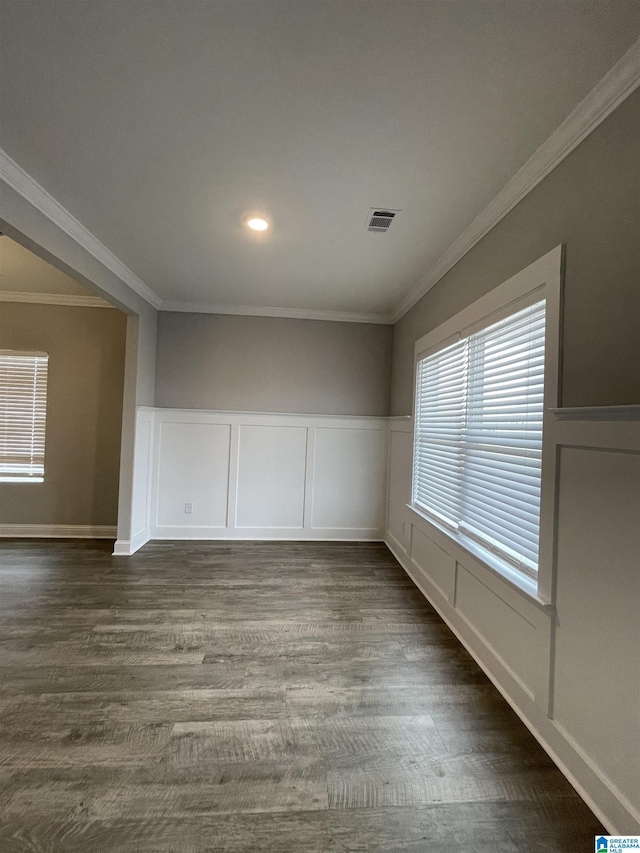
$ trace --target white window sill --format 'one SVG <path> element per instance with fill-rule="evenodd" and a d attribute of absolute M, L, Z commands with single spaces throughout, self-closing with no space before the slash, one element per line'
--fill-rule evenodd
<path fill-rule="evenodd" d="M 22 477 L 0 477 L 0 483 L 44 483 L 44 478 L 38 478 L 34 477 L 30 478 Z"/>
<path fill-rule="evenodd" d="M 463 534 L 454 533 L 410 503 L 405 505 L 421 522 L 426 523 L 445 536 L 456 548 L 469 555 L 512 588 L 543 610 L 552 610 L 553 606 L 547 601 L 540 597 L 537 590 L 537 580 L 524 574 L 511 565 Z"/>

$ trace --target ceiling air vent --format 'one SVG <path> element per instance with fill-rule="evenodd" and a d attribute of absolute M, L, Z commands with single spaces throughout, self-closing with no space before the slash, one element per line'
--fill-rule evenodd
<path fill-rule="evenodd" d="M 365 230 L 375 233 L 386 233 L 399 212 L 399 210 L 392 210 L 384 208 L 371 208 L 366 220 Z"/>

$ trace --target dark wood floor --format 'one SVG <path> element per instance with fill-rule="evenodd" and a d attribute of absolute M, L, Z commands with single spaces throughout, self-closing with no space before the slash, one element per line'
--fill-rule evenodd
<path fill-rule="evenodd" d="M 603 829 L 382 544 L 155 543 L 131 558 L 111 558 L 109 543 L 10 543 L 0 550 L 0 676 L 2 680 L 0 751 L 0 850 L 46 853 L 214 853 L 394 853 L 580 853 L 593 850 L 593 835 Z"/>

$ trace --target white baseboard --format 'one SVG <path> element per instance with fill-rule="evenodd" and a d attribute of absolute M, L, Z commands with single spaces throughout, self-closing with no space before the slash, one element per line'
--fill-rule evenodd
<path fill-rule="evenodd" d="M 513 709 L 583 800 L 612 835 L 636 833 L 635 827 L 640 826 L 640 817 L 634 808 L 616 788 L 580 750 L 576 749 L 559 725 L 545 715 L 541 709 L 529 699 L 504 669 L 493 653 L 465 623 L 447 601 L 429 591 L 429 579 L 393 535 L 388 532 L 385 543 L 407 574 L 449 627 Z"/>
<path fill-rule="evenodd" d="M 131 540 L 123 539 L 117 539 L 114 545 L 113 556 L 131 556 L 139 550 L 149 541 L 150 537 L 148 528 L 137 533 Z"/>
<path fill-rule="evenodd" d="M 340 528 L 302 529 L 281 528 L 201 528 L 184 526 L 186 527 L 153 528 L 150 539 L 154 540 L 233 541 L 304 541 L 383 542 L 384 538 L 381 530 L 373 528 L 356 528 L 350 529 Z"/>
<path fill-rule="evenodd" d="M 0 538 L 79 538 L 102 539 L 116 539 L 116 525 L 40 525 L 24 524 L 20 525 L 0 524 Z"/>
<path fill-rule="evenodd" d="M 294 531 L 285 529 L 269 530 L 252 530 L 248 531 L 224 529 L 212 532 L 209 528 L 204 533 L 190 528 L 171 528 L 170 533 L 159 533 L 155 531 L 152 537 L 148 531 L 141 532 L 131 540 L 119 539 L 114 543 L 113 556 L 131 556 L 150 541 L 200 541 L 204 542 L 229 541 L 267 541 L 290 542 L 298 541 L 319 542 L 384 542 L 380 532 L 366 529 L 346 532 L 342 529 L 315 531 L 310 530 Z"/>
<path fill-rule="evenodd" d="M 131 556 L 134 552 L 131 545 L 131 540 L 121 540 L 119 539 L 115 541 L 112 556 Z"/>

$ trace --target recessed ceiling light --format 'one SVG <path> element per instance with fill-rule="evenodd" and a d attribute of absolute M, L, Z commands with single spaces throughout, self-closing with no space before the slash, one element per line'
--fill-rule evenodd
<path fill-rule="evenodd" d="M 266 230 L 269 226 L 268 221 L 261 217 L 250 215 L 245 220 L 246 225 L 253 230 L 258 231 L 262 231 Z"/>

